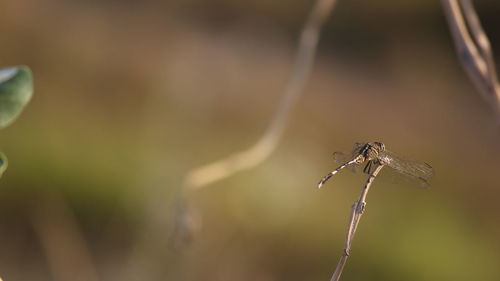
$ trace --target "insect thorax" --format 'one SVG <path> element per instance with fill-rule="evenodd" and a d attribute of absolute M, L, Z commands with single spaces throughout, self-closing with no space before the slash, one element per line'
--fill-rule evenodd
<path fill-rule="evenodd" d="M 379 159 L 378 158 L 378 154 L 381 152 L 385 151 L 385 146 L 383 143 L 379 142 L 371 142 L 364 145 L 359 152 L 365 159 L 365 161 L 370 161 Z"/>

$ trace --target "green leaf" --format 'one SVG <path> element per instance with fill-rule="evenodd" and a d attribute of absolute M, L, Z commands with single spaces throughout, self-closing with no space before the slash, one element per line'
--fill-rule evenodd
<path fill-rule="evenodd" d="M 22 110 L 32 97 L 33 89 L 33 82 L 31 70 L 26 66 L 14 66 L 16 67 L 0 68 L 0 128 L 4 128 L 13 122 L 20 114 Z"/>
<path fill-rule="evenodd" d="M 8 167 L 8 160 L 6 156 L 1 152 L 0 153 L 0 178 Z"/>

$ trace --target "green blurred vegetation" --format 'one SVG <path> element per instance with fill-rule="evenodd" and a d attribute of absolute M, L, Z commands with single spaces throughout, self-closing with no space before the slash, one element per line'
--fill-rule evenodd
<path fill-rule="evenodd" d="M 0 123 L 0 128 L 4 128 L 13 122 L 19 115 L 31 98 L 33 90 L 32 75 L 30 69 L 25 66 L 16 66 L 14 67 L 0 68 Z"/>
<path fill-rule="evenodd" d="M 169 242 L 173 206 L 187 171 L 251 145 L 264 130 L 289 75 L 298 31 L 313 1 L 296 1 L 285 5 L 279 1 L 112 1 L 10 0 L 0 3 L 0 65 L 28 64 L 35 74 L 35 99 L 15 124 L 0 132 L 0 147 L 9 154 L 10 166 L 0 182 L 0 276 L 5 280 L 67 280 L 91 280 L 93 267 L 101 280 L 328 280 L 341 253 L 349 210 L 364 180 L 363 175 L 342 172 L 323 190 L 315 190 L 316 182 L 335 165 L 331 156 L 334 150 L 349 150 L 356 141 L 382 140 L 391 150 L 431 163 L 437 172 L 430 190 L 413 189 L 391 183 L 375 182 L 342 280 L 500 280 L 500 242 L 498 165 L 500 132 L 489 106 L 484 103 L 460 67 L 438 2 L 406 1 L 363 2 L 341 1 L 324 31 L 312 76 L 280 147 L 265 164 L 212 185 L 192 195 L 189 202 L 199 226 L 188 245 L 173 249 Z M 495 1 L 475 1 L 498 58 L 500 54 L 499 4 Z M 77 243 L 89 251 L 78 251 Z"/>

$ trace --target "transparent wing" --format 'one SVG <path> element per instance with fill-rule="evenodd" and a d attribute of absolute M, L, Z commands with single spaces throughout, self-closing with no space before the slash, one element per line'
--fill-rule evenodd
<path fill-rule="evenodd" d="M 334 161 L 339 164 L 344 164 L 350 161 L 356 157 L 356 155 L 352 155 L 347 153 L 339 152 L 334 152 L 333 155 Z M 358 164 L 353 164 L 346 167 L 346 168 L 352 172 L 358 172 L 362 169 L 359 169 L 360 165 Z"/>
<path fill-rule="evenodd" d="M 334 152 L 333 155 L 333 160 L 339 164 L 343 164 L 348 162 L 355 158 L 357 156 L 358 156 L 361 149 L 367 143 L 356 142 L 350 153 L 340 152 Z M 355 173 L 362 171 L 363 169 L 360 168 L 361 164 L 352 164 L 347 167 L 348 170 Z"/>
<path fill-rule="evenodd" d="M 333 157 L 336 163 L 341 164 L 347 163 L 347 162 L 352 160 L 359 155 L 361 148 L 363 148 L 366 144 L 367 143 L 362 143 L 356 142 L 353 147 L 352 151 L 349 153 L 339 152 L 335 152 L 333 153 Z M 360 168 L 361 164 L 353 164 L 346 168 L 353 172 L 359 172 L 363 169 Z"/>
<path fill-rule="evenodd" d="M 333 154 L 333 158 L 335 162 L 341 164 L 345 163 L 351 159 L 352 159 L 352 156 L 346 153 L 340 152 L 334 152 Z"/>
<path fill-rule="evenodd" d="M 334 152 L 333 155 L 334 159 L 336 162 L 341 164 L 351 160 L 355 158 L 355 157 L 359 155 L 361 148 L 366 144 L 364 143 L 355 143 L 353 148 L 351 152 L 350 153 L 338 152 Z"/>
<path fill-rule="evenodd" d="M 353 157 L 357 156 L 360 152 L 360 150 L 367 144 L 365 143 L 356 142 L 354 145 L 351 153 Z"/>
<path fill-rule="evenodd" d="M 390 151 L 380 152 L 378 157 L 380 162 L 396 171 L 396 172 L 417 183 L 423 187 L 429 187 L 429 180 L 433 177 L 434 173 L 433 168 L 429 164 L 402 157 Z"/>

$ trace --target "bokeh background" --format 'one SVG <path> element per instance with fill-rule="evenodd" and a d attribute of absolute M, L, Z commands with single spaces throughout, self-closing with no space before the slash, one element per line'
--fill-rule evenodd
<path fill-rule="evenodd" d="M 0 133 L 0 146 L 10 159 L 10 166 L 0 182 L 0 275 L 4 281 L 43 280 L 67 281 L 124 280 L 261 280 L 329 280 L 341 253 L 350 206 L 357 196 L 365 176 L 345 171 L 321 190 L 314 188 L 319 179 L 335 166 L 331 152 L 351 149 L 353 142 L 381 140 L 393 151 L 430 163 L 436 172 L 430 189 L 407 188 L 402 184 L 380 181 L 374 183 L 342 280 L 484 280 L 500 280 L 500 219 L 499 190 L 500 127 L 488 105 L 481 98 L 460 66 L 438 1 L 340 1 L 324 29 L 313 71 L 279 148 L 262 165 L 213 184 L 188 196 L 189 216 L 177 211 L 179 194 L 188 171 L 250 146 L 263 132 L 276 107 L 290 72 L 299 31 L 314 1 L 175 0 L 155 1 L 3 0 L 0 4 L 0 66 L 28 64 L 35 74 L 35 97 L 17 122 Z M 474 1 L 496 53 L 500 57 L 500 1 Z M 173 243 L 172 221 L 188 218 L 194 232 Z"/>

